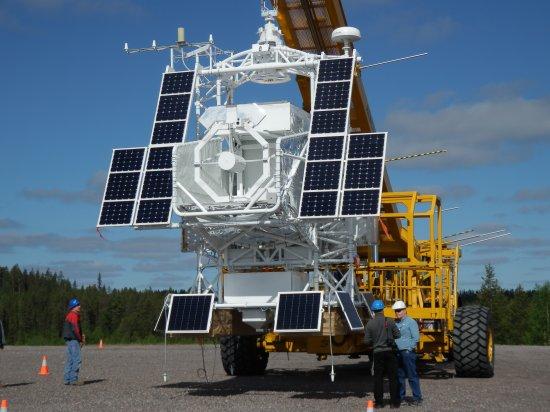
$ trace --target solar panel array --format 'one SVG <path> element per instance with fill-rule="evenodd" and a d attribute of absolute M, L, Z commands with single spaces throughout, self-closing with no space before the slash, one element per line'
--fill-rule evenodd
<path fill-rule="evenodd" d="M 275 317 L 275 332 L 320 332 L 321 324 L 322 292 L 279 292 L 278 301 Z"/>
<path fill-rule="evenodd" d="M 99 218 L 98 226 L 119 226 L 131 224 L 134 215 L 140 179 L 146 152 L 146 148 L 131 148 L 127 149 L 114 149 L 113 152 L 108 176 Z"/>
<path fill-rule="evenodd" d="M 387 133 L 360 133 L 349 135 L 345 159 L 345 171 L 340 216 L 375 216 L 380 214 L 381 200 Z"/>
<path fill-rule="evenodd" d="M 168 317 L 166 324 L 166 333 L 208 333 L 210 329 L 214 299 L 214 294 L 173 294 L 170 299 Z"/>
<path fill-rule="evenodd" d="M 359 315 L 351 297 L 349 293 L 341 291 L 342 292 L 337 292 L 337 297 L 349 327 L 351 331 L 363 331 L 364 326 Z"/>
<path fill-rule="evenodd" d="M 98 226 L 149 225 L 165 225 L 170 223 L 171 215 L 173 181 L 172 172 L 172 155 L 174 146 L 184 141 L 195 82 L 195 71 L 182 71 L 163 74 L 152 133 L 149 148 L 118 149 L 114 151 Z"/>
<path fill-rule="evenodd" d="M 339 210 L 340 189 L 343 171 L 342 166 L 344 159 L 344 153 L 349 117 L 353 72 L 355 61 L 355 57 L 343 57 L 343 58 L 320 60 L 316 82 L 316 88 L 311 116 L 310 132 L 308 137 L 309 145 L 304 175 L 302 196 L 300 206 L 300 218 L 337 217 Z"/>

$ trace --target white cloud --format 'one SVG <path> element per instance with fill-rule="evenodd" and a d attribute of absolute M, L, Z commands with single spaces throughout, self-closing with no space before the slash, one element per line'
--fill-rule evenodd
<path fill-rule="evenodd" d="M 508 163 L 526 159 L 536 143 L 550 143 L 550 98 L 537 98 L 531 99 L 517 96 L 453 104 L 436 110 L 400 109 L 390 112 L 385 119 L 384 129 L 390 131 L 389 146 L 389 157 L 401 155 L 431 151 L 435 149 L 447 149 L 448 153 L 421 159 L 400 161 L 392 163 L 392 167 L 402 167 L 447 168 L 500 163 Z"/>
<path fill-rule="evenodd" d="M 74 203 L 89 203 L 99 205 L 102 197 L 107 177 L 107 173 L 103 171 L 98 171 L 87 181 L 84 188 L 80 190 L 72 191 L 57 188 L 47 189 L 40 188 L 38 189 L 26 189 L 22 191 L 23 197 L 33 200 L 53 200 L 71 204 Z"/>

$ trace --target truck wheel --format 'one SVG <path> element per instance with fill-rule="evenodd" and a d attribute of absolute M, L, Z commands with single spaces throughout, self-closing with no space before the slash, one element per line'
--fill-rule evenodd
<path fill-rule="evenodd" d="M 267 366 L 269 354 L 264 350 L 257 347 L 258 336 L 227 336 L 220 339 L 221 355 L 223 367 L 226 373 L 232 376 L 255 375 L 264 373 Z"/>
<path fill-rule="evenodd" d="M 466 377 L 492 377 L 494 374 L 494 351 L 493 332 L 491 322 L 491 315 L 488 308 L 480 306 L 464 306 L 457 309 L 454 320 L 453 341 L 453 355 L 455 368 L 457 376 Z"/>

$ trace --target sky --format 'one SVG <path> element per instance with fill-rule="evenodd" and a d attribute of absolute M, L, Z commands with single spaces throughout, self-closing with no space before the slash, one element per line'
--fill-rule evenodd
<path fill-rule="evenodd" d="M 112 148 L 144 146 L 148 143 L 160 80 L 169 56 L 161 53 L 126 55 L 122 49 L 125 41 L 132 47 L 174 43 L 177 26 L 185 27 L 188 41 L 205 41 L 211 33 L 218 48 L 244 51 L 257 40 L 256 29 L 262 25 L 257 0 L 222 1 L 52 0 L 0 0 L 0 265 L 58 271 L 80 284 L 94 283 L 100 271 L 107 286 L 144 288 L 189 287 L 194 276 L 195 255 L 179 253 L 179 231 L 137 231 L 127 228 L 103 230 L 101 239 L 95 228 Z M 377 130 L 389 132 L 389 156 L 445 149 L 447 154 L 389 163 L 388 170 L 394 190 L 416 190 L 440 195 L 445 207 L 460 207 L 443 215 L 445 235 L 473 228 L 479 233 L 505 228 L 512 236 L 464 247 L 458 287 L 467 289 L 479 287 L 485 264 L 492 263 L 502 286 L 531 288 L 550 279 L 550 58 L 549 2 L 528 0 L 520 2 L 482 1 L 342 0 L 349 24 L 360 29 L 364 38 L 355 45 L 366 64 L 428 51 L 427 57 L 365 70 L 362 77 Z M 298 90 L 292 81 L 269 95 L 269 100 L 286 99 L 300 105 Z M 237 102 L 262 101 L 264 93 L 252 87 L 237 92 Z"/>

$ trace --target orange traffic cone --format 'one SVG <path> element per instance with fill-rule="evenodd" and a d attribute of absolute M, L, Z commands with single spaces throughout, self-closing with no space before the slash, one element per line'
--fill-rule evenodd
<path fill-rule="evenodd" d="M 4 399 L 4 400 L 1 401 L 0 408 L 0 412 L 8 412 L 8 401 Z"/>
<path fill-rule="evenodd" d="M 367 403 L 367 412 L 374 412 L 374 404 L 372 400 L 368 400 Z"/>
<path fill-rule="evenodd" d="M 39 373 L 40 376 L 45 376 L 49 375 L 49 369 L 47 363 L 47 357 L 45 354 L 42 359 L 42 364 Z"/>
<path fill-rule="evenodd" d="M 104 347 L 104 345 L 102 340 L 101 338 L 98 346 L 98 349 L 103 349 Z"/>

